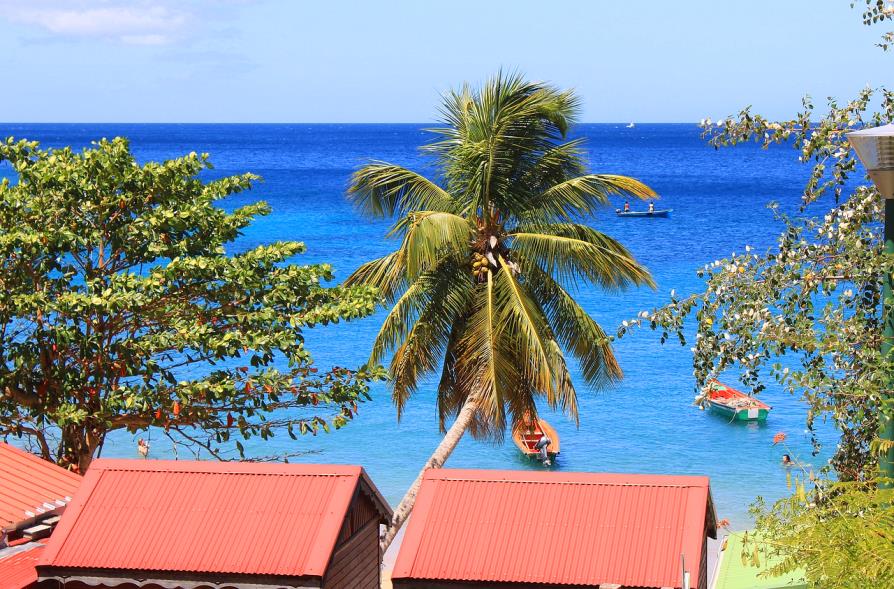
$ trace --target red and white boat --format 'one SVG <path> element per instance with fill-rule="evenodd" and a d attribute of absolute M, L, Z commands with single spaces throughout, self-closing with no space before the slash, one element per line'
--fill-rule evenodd
<path fill-rule="evenodd" d="M 772 407 L 758 399 L 735 389 L 716 380 L 710 380 L 702 392 L 702 397 L 711 409 L 715 410 L 737 421 L 764 421 Z"/>

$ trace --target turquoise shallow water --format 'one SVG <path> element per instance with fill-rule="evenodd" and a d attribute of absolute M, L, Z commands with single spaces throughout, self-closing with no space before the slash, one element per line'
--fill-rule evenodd
<path fill-rule="evenodd" d="M 765 206 L 772 199 L 794 212 L 808 169 L 798 164 L 796 151 L 783 148 L 765 151 L 753 146 L 716 151 L 701 142 L 696 125 L 581 125 L 577 131 L 588 138 L 588 154 L 593 171 L 633 175 L 648 183 L 662 195 L 660 206 L 675 209 L 669 219 L 619 219 L 608 209 L 591 223 L 623 241 L 652 271 L 659 288 L 614 294 L 585 289 L 576 296 L 609 332 L 638 312 L 666 301 L 671 288 L 684 294 L 700 287 L 695 268 L 750 245 L 760 250 L 771 247 L 779 228 Z M 365 260 L 387 253 L 394 244 L 383 239 L 388 224 L 361 220 L 343 198 L 351 171 L 369 159 L 379 159 L 425 169 L 416 148 L 430 137 L 417 125 L 46 125 L 0 124 L 0 134 L 40 140 L 46 145 L 84 145 L 103 136 L 128 135 L 140 160 L 169 158 L 191 151 L 210 152 L 217 176 L 251 171 L 265 177 L 255 190 L 223 204 L 229 207 L 264 198 L 273 206 L 273 214 L 257 221 L 237 244 L 241 249 L 276 240 L 303 240 L 309 247 L 301 262 L 330 262 L 341 279 Z M 546 415 L 561 435 L 563 450 L 555 468 L 566 470 L 700 474 L 710 475 L 718 513 L 739 527 L 747 522 L 747 507 L 758 494 L 771 499 L 786 494 L 785 471 L 779 464 L 781 449 L 771 446 L 774 433 L 785 430 L 799 457 L 810 458 L 810 444 L 804 432 L 805 407 L 797 400 L 770 386 L 763 398 L 774 407 L 766 425 L 736 424 L 692 406 L 694 391 L 689 348 L 673 344 L 661 346 L 656 333 L 643 331 L 619 341 L 616 351 L 627 378 L 613 389 L 596 393 L 580 389 L 580 428 L 561 415 Z M 378 385 L 354 422 L 332 435 L 251 443 L 249 451 L 259 455 L 279 451 L 311 450 L 308 461 L 363 464 L 391 503 L 396 503 L 440 439 L 432 386 L 423 386 L 399 423 L 385 387 Z M 308 344 L 320 365 L 361 365 L 381 320 L 381 314 L 358 322 L 306 332 Z M 521 459 L 511 442 L 501 446 L 464 439 L 447 466 L 482 468 L 543 468 Z M 104 456 L 136 457 L 136 446 L 130 435 L 119 435 L 104 449 Z M 837 436 L 830 427 L 821 427 L 820 436 L 831 450 Z M 162 457 L 168 452 L 160 440 L 153 445 L 153 456 Z"/>

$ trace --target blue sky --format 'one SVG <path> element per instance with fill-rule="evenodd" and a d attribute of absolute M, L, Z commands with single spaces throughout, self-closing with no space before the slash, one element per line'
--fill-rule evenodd
<path fill-rule="evenodd" d="M 518 69 L 529 77 L 576 89 L 583 98 L 583 122 L 688 122 L 731 115 L 744 105 L 776 118 L 791 115 L 806 92 L 820 101 L 830 95 L 848 99 L 867 84 L 889 83 L 892 57 L 873 46 L 885 28 L 866 28 L 848 0 L 770 0 L 512 1 L 454 0 L 447 2 L 403 1 L 173 0 L 0 0 L 0 46 L 4 59 L 0 97 L 0 122 L 427 122 L 435 118 L 440 93 L 465 81 L 479 82 L 499 68 Z"/>

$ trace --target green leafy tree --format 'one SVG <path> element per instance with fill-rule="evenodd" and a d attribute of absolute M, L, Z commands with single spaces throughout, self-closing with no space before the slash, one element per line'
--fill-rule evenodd
<path fill-rule="evenodd" d="M 433 180 L 394 164 L 372 163 L 355 173 L 349 195 L 362 212 L 372 217 L 398 217 L 391 234 L 401 240 L 397 251 L 359 267 L 347 284 L 378 286 L 391 308 L 374 343 L 369 363 L 375 365 L 391 354 L 390 369 L 393 398 L 399 415 L 424 376 L 439 372 L 438 409 L 442 430 L 449 419 L 456 418 L 425 468 L 442 466 L 467 428 L 475 438 L 501 439 L 507 427 L 537 414 L 537 398 L 578 420 L 576 392 L 562 350 L 577 358 L 586 384 L 599 388 L 623 376 L 605 333 L 568 293 L 582 283 L 612 289 L 653 284 L 649 274 L 618 241 L 579 221 L 607 204 L 609 195 L 651 198 L 656 195 L 646 185 L 628 177 L 586 173 L 581 141 L 564 139 L 579 107 L 573 93 L 500 73 L 475 92 L 467 86 L 445 97 L 442 109 L 445 127 L 433 130 L 440 138 L 422 149 L 433 158 L 438 172 Z M 412 509 L 422 473 L 400 504 L 382 543 L 386 548 Z"/>
<path fill-rule="evenodd" d="M 270 212 L 266 203 L 251 204 L 229 213 L 214 205 L 217 200 L 248 189 L 255 177 L 249 174 L 205 182 L 198 175 L 211 167 L 206 156 L 193 154 L 161 163 L 137 164 L 125 139 L 115 138 L 75 154 L 71 149 L 41 150 L 36 142 L 7 140 L 0 144 L 0 158 L 14 169 L 18 182 L 0 184 L 0 435 L 26 438 L 44 458 L 83 472 L 111 431 L 158 428 L 175 443 L 222 459 L 231 436 L 242 456 L 242 438 L 267 438 L 282 430 L 293 436 L 341 425 L 353 415 L 373 373 L 338 368 L 318 374 L 302 338 L 303 328 L 369 315 L 378 297 L 371 286 L 327 288 L 320 283 L 333 277 L 328 265 L 298 266 L 286 262 L 304 249 L 301 243 L 280 242 L 229 256 L 225 249 L 256 216 Z"/>

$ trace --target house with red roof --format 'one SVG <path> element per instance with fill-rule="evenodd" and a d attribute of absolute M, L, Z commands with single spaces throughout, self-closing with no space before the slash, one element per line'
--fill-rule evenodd
<path fill-rule="evenodd" d="M 488 587 L 523 588 L 596 587 L 604 589 L 648 589 L 683 588 L 685 576 L 691 589 L 707 589 L 707 537 L 716 537 L 716 518 L 707 477 L 684 476 L 477 470 L 432 469 L 426 472 L 391 576 L 394 588 L 473 588 Z"/>
<path fill-rule="evenodd" d="M 23 589 L 33 587 L 37 580 L 36 561 L 44 549 L 44 541 L 52 532 L 62 513 L 81 483 L 80 476 L 25 451 L 5 443 L 0 443 L 0 589 Z"/>
<path fill-rule="evenodd" d="M 42 587 L 113 587 L 124 589 L 140 587 L 193 588 L 246 586 L 258 589 L 279 587 L 376 588 L 380 585 L 379 529 L 391 516 L 391 509 L 361 467 L 329 465 L 103 459 L 94 461 L 36 565 Z"/>
<path fill-rule="evenodd" d="M 49 535 L 50 526 L 42 522 L 50 519 L 52 524 L 70 501 L 81 483 L 80 476 L 30 453 L 5 443 L 0 443 L 0 524 L 0 549 L 8 542 L 15 541 L 25 537 Z"/>

